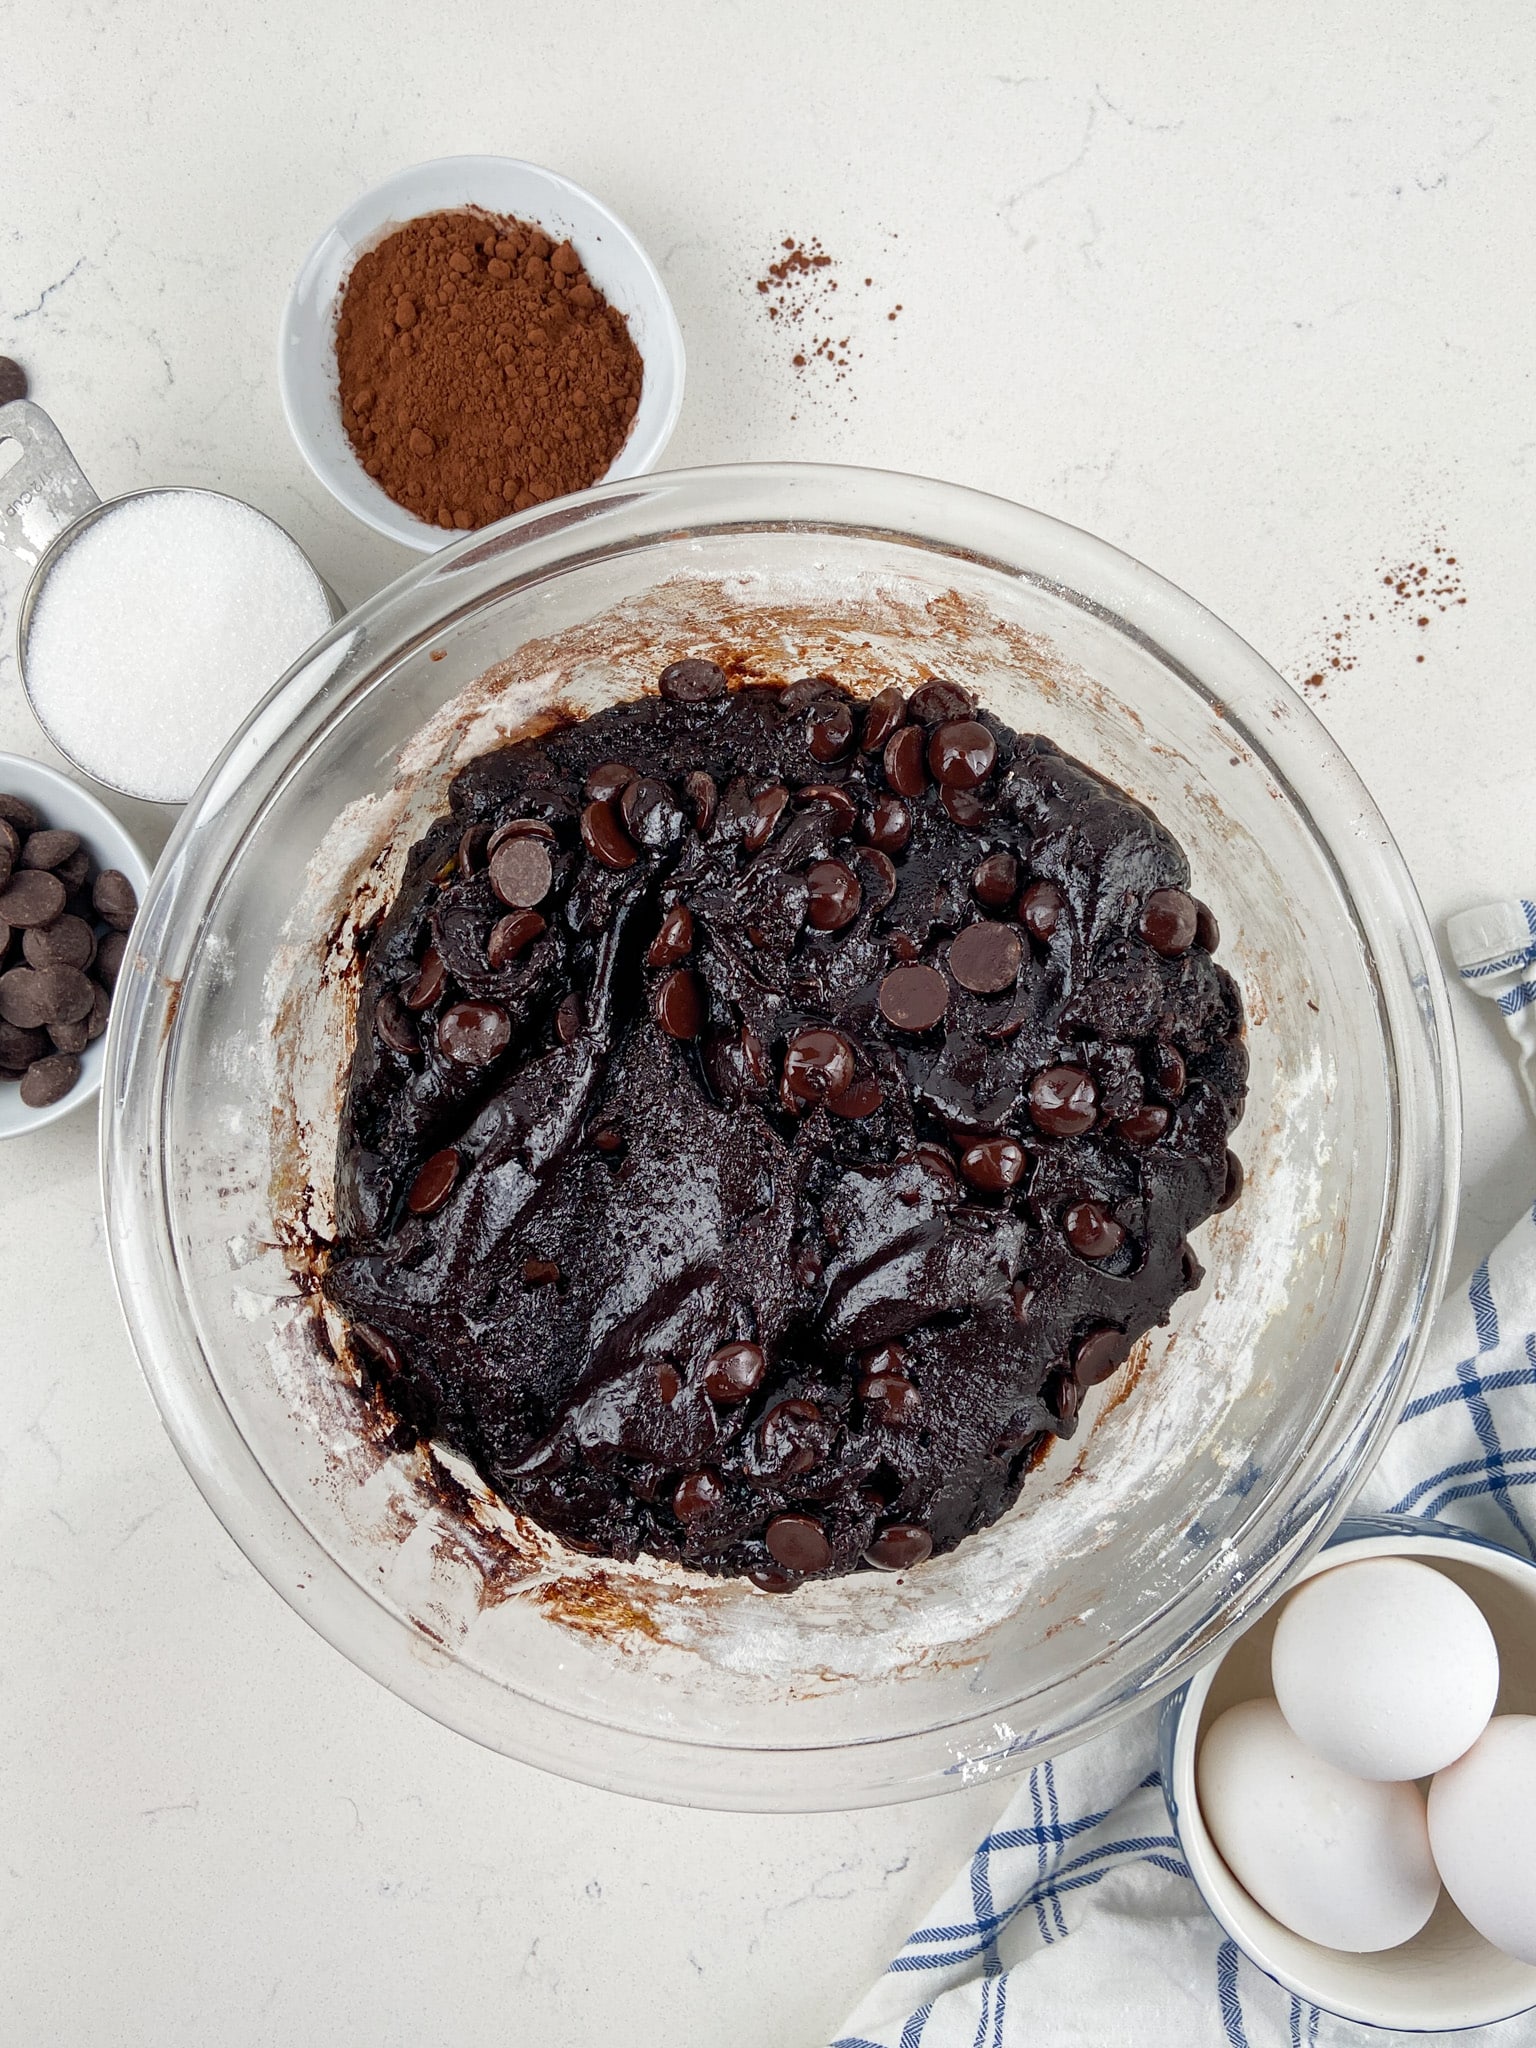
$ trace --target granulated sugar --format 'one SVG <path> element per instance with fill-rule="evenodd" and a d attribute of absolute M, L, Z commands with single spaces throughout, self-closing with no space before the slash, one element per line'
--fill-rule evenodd
<path fill-rule="evenodd" d="M 278 526 L 251 508 L 210 492 L 177 489 L 131 498 L 90 524 L 59 554 L 34 607 L 25 648 L 26 681 L 37 715 L 59 749 L 89 773 L 134 796 L 169 802 L 186 801 L 243 718 L 331 621 L 325 590 L 303 553 Z"/>

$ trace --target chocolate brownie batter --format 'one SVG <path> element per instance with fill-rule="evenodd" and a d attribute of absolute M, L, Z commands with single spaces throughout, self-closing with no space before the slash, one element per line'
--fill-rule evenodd
<path fill-rule="evenodd" d="M 1242 1174 L 1226 1142 L 1242 1112 L 1247 1066 L 1240 1001 L 1178 844 L 1144 808 L 1040 737 L 1016 735 L 946 680 L 857 702 L 829 679 L 733 689 L 714 665 L 690 659 L 665 670 L 659 692 L 475 760 L 454 781 L 450 813 L 421 839 L 367 960 L 338 1164 L 343 1230 L 326 1285 L 405 1423 L 462 1451 L 507 1501 L 582 1550 L 629 1560 L 643 1551 L 777 1590 L 861 1566 L 907 1569 L 1002 1514 L 1046 1438 L 1073 1434 L 1082 1389 L 1107 1377 L 1201 1274 L 1188 1233 L 1237 1197 Z"/>

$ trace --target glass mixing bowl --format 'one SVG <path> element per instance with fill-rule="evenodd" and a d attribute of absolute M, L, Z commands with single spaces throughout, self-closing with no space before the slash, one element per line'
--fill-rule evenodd
<path fill-rule="evenodd" d="M 1458 1129 L 1446 998 L 1422 912 L 1380 816 L 1327 734 L 1262 658 L 1185 594 L 1099 540 L 1019 506 L 928 480 L 834 468 L 755 466 L 672 474 L 607 486 L 451 546 L 336 625 L 246 724 L 183 817 L 146 900 L 110 1027 L 103 1159 L 112 1259 L 135 1345 L 174 1442 L 212 1507 L 271 1584 L 337 1647 L 404 1698 L 490 1746 L 570 1776 L 680 1802 L 785 1810 L 899 1800 L 1013 1769 L 1109 1726 L 1217 1652 L 1328 1532 L 1393 1424 L 1443 1272 L 1454 1216 Z M 1034 1473 L 1011 1515 L 905 1576 L 863 1574 L 778 1597 L 642 1560 L 630 1567 L 573 1553 L 507 1511 L 450 1455 L 398 1446 L 317 1305 L 313 1234 L 327 1228 L 336 1115 L 358 973 L 355 948 L 459 762 L 556 709 L 585 711 L 643 690 L 669 659 L 729 651 L 769 678 L 827 669 L 861 690 L 935 669 L 965 679 L 1004 720 L 1048 735 L 1147 802 L 1183 842 L 1247 1004 L 1252 1060 L 1244 1199 L 1196 1238 L 1209 1278 Z"/>

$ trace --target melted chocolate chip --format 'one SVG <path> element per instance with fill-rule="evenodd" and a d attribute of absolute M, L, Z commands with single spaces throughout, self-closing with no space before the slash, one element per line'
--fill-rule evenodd
<path fill-rule="evenodd" d="M 945 785 L 939 791 L 940 803 L 947 815 L 958 825 L 967 830 L 978 830 L 989 817 L 989 806 L 978 792 L 954 785 Z"/>
<path fill-rule="evenodd" d="M 809 892 L 806 915 L 808 923 L 815 929 L 827 932 L 841 930 L 852 922 L 859 912 L 861 897 L 860 882 L 850 867 L 840 860 L 826 860 L 815 864 L 808 870 L 806 878 Z"/>
<path fill-rule="evenodd" d="M 402 993 L 402 999 L 407 1009 L 420 1011 L 432 1006 L 443 994 L 447 980 L 446 964 L 436 947 L 429 947 L 423 956 L 419 970 L 412 982 Z"/>
<path fill-rule="evenodd" d="M 626 762 L 610 761 L 601 764 L 592 770 L 585 779 L 584 792 L 588 800 L 607 803 L 616 798 L 635 778 L 636 770 Z"/>
<path fill-rule="evenodd" d="M 749 812 L 743 822 L 741 836 L 743 845 L 751 852 L 755 852 L 767 845 L 789 801 L 789 791 L 782 785 L 776 785 L 752 798 Z"/>
<path fill-rule="evenodd" d="M 996 852 L 979 863 L 972 876 L 972 890 L 978 901 L 986 908 L 1001 909 L 1012 904 L 1018 888 L 1018 865 L 1014 856 L 1005 852 Z"/>
<path fill-rule="evenodd" d="M 735 1405 L 749 1398 L 761 1383 L 766 1371 L 766 1356 L 760 1346 L 745 1339 L 720 1346 L 706 1360 L 703 1381 L 704 1390 L 712 1400 L 721 1405 Z"/>
<path fill-rule="evenodd" d="M 813 805 L 828 812 L 832 818 L 836 835 L 841 836 L 851 832 L 857 822 L 858 812 L 852 797 L 842 787 L 831 784 L 815 784 L 804 787 L 797 794 L 796 803 L 803 806 Z"/>
<path fill-rule="evenodd" d="M 801 1104 L 814 1104 L 842 1094 L 853 1080 L 855 1064 L 853 1047 L 844 1035 L 831 1029 L 800 1030 L 787 1040 L 783 1066 L 783 1085 L 788 1094 Z"/>
<path fill-rule="evenodd" d="M 905 722 L 907 710 L 905 697 L 897 686 L 886 686 L 871 699 L 866 710 L 861 745 L 863 751 L 872 754 L 881 752 L 892 734 Z"/>
<path fill-rule="evenodd" d="M 672 1495 L 672 1508 L 679 1520 L 686 1522 L 702 1519 L 715 1512 L 725 1500 L 725 1490 L 717 1473 L 705 1467 L 685 1474 Z"/>
<path fill-rule="evenodd" d="M 873 804 L 862 835 L 867 844 L 888 856 L 900 852 L 909 842 L 912 831 L 912 814 L 907 804 L 896 796 L 880 796 Z"/>
<path fill-rule="evenodd" d="M 996 743 L 988 728 L 976 720 L 963 719 L 946 722 L 934 731 L 928 745 L 928 764 L 936 782 L 945 788 L 974 789 L 986 780 L 996 760 Z"/>
<path fill-rule="evenodd" d="M 668 786 L 657 778 L 638 776 L 626 785 L 618 800 L 619 816 L 628 836 L 635 844 L 656 851 L 675 842 L 683 829 L 683 816 Z"/>
<path fill-rule="evenodd" d="M 678 905 L 666 913 L 659 930 L 647 952 L 647 963 L 654 968 L 672 967 L 690 955 L 694 942 L 694 919 L 686 905 Z"/>
<path fill-rule="evenodd" d="M 893 1028 L 913 1034 L 929 1031 L 941 1022 L 947 1010 L 949 988 L 944 976 L 932 967 L 923 963 L 895 968 L 884 977 L 880 985 L 878 1003 L 881 1013 Z"/>
<path fill-rule="evenodd" d="M 582 839 L 589 853 L 603 866 L 614 871 L 622 871 L 633 866 L 638 858 L 638 850 L 625 833 L 610 801 L 593 801 L 586 806 L 581 815 L 580 828 Z"/>
<path fill-rule="evenodd" d="M 446 1204 L 458 1179 L 460 1163 L 457 1151 L 450 1147 L 435 1153 L 423 1164 L 411 1186 L 407 1199 L 407 1207 L 412 1215 L 427 1216 L 434 1214 Z"/>
<path fill-rule="evenodd" d="M 1153 1076 L 1159 1089 L 1173 1101 L 1179 1101 L 1185 1093 L 1187 1082 L 1187 1069 L 1185 1060 L 1177 1048 L 1166 1041 L 1160 1041 L 1156 1046 L 1153 1059 Z"/>
<path fill-rule="evenodd" d="M 1027 1157 L 1022 1146 L 1014 1139 L 999 1137 L 979 1141 L 968 1147 L 961 1155 L 960 1170 L 966 1180 L 983 1192 L 996 1194 L 1007 1193 L 1021 1181 L 1027 1165 Z"/>
<path fill-rule="evenodd" d="M 700 833 L 708 833 L 713 825 L 718 803 L 718 788 L 712 777 L 702 770 L 690 770 L 683 778 L 683 793 L 692 809 L 695 824 Z"/>
<path fill-rule="evenodd" d="M 669 1037 L 682 1041 L 692 1040 L 698 1037 L 703 1027 L 707 1007 L 704 986 L 699 976 L 690 969 L 680 968 L 668 974 L 656 991 L 654 1008 L 657 1024 Z"/>
<path fill-rule="evenodd" d="M 1177 888 L 1165 888 L 1151 892 L 1143 906 L 1138 928 L 1145 942 L 1162 956 L 1175 957 L 1187 951 L 1195 939 L 1198 920 L 1197 905 L 1187 893 Z"/>
<path fill-rule="evenodd" d="M 852 748 L 854 740 L 854 721 L 852 709 L 843 701 L 829 700 L 814 706 L 807 722 L 807 746 L 813 758 L 821 762 L 829 762 L 839 759 Z"/>
<path fill-rule="evenodd" d="M 1097 1115 L 1097 1092 L 1091 1075 L 1083 1069 L 1059 1064 L 1041 1071 L 1031 1079 L 1028 1098 L 1031 1116 L 1038 1129 L 1059 1137 L 1077 1137 L 1092 1128 Z"/>
<path fill-rule="evenodd" d="M 534 910 L 520 910 L 512 912 L 494 923 L 488 936 L 486 949 L 489 966 L 498 971 L 506 967 L 533 943 L 546 929 L 545 919 Z"/>
<path fill-rule="evenodd" d="M 511 1032 L 510 1020 L 505 1010 L 490 1002 L 466 1001 L 450 1007 L 438 1021 L 437 1042 L 441 1051 L 457 1064 L 475 1068 L 487 1066 L 496 1060 L 509 1043 Z"/>
<path fill-rule="evenodd" d="M 1220 946 L 1220 929 L 1216 917 L 1207 905 L 1196 900 L 1196 914 L 1195 943 L 1209 953 L 1214 953 Z"/>
<path fill-rule="evenodd" d="M 1166 1133 L 1170 1120 L 1170 1112 L 1160 1105 L 1145 1103 L 1135 1110 L 1115 1121 L 1112 1127 L 1115 1134 L 1127 1143 L 1138 1146 L 1147 1146 L 1155 1143 Z"/>
<path fill-rule="evenodd" d="M 1062 1219 L 1064 1233 L 1073 1250 L 1085 1259 L 1100 1260 L 1110 1257 L 1124 1244 L 1126 1233 L 1124 1228 L 1100 1202 L 1085 1200 L 1068 1206 Z"/>
<path fill-rule="evenodd" d="M 1244 1178 L 1242 1165 L 1236 1154 L 1229 1149 L 1225 1157 L 1225 1175 L 1222 1193 L 1217 1203 L 1217 1213 L 1222 1213 L 1231 1208 L 1241 1196 Z"/>
<path fill-rule="evenodd" d="M 908 726 L 900 729 L 890 738 L 883 751 L 883 768 L 888 785 L 897 795 L 910 798 L 920 795 L 928 784 L 925 750 L 925 736 L 920 727 Z"/>
<path fill-rule="evenodd" d="M 1063 892 L 1054 882 L 1039 880 L 1029 884 L 1020 897 L 1018 915 L 1031 937 L 1042 943 L 1048 943 L 1058 928 L 1067 907 L 1067 900 Z"/>
<path fill-rule="evenodd" d="M 375 1030 L 381 1042 L 391 1050 L 407 1057 L 414 1057 L 420 1053 L 420 1043 L 415 1027 L 396 993 L 387 990 L 380 995 L 375 1010 Z"/>
<path fill-rule="evenodd" d="M 662 670 L 658 683 L 661 696 L 670 703 L 685 706 L 695 706 L 718 701 L 727 695 L 728 687 L 726 675 L 715 663 L 693 657 L 674 663 Z"/>

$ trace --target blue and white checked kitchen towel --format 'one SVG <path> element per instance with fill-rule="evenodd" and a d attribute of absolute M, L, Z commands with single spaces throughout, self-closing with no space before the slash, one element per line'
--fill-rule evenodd
<path fill-rule="evenodd" d="M 1425 2048 L 1431 2037 L 1369 2031 L 1320 2013 L 1254 1969 L 1204 1908 L 1167 1822 L 1157 1765 L 1157 1708 L 1126 1727 L 1029 1772 L 999 1822 L 842 2029 L 834 2048 L 1216 2048 Z M 1536 1215 L 1533 1209 L 1439 1312 L 1415 1396 L 1358 1502 L 1359 1511 L 1419 1513 L 1456 1521 L 1507 1547 L 1536 1556 L 1536 1350 Z M 1519 1046 L 1522 1077 L 1536 1109 L 1536 903 L 1498 903 L 1450 920 L 1448 942 L 1465 987 L 1497 1001 Z M 1534 2048 L 1536 2025 L 1529 2016 L 1481 2031 L 1478 2048 Z M 1466 2046 L 1466 2034 L 1432 2037 Z"/>

